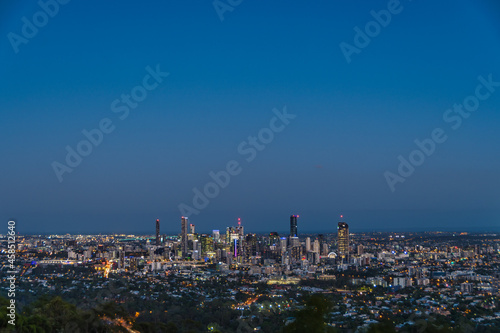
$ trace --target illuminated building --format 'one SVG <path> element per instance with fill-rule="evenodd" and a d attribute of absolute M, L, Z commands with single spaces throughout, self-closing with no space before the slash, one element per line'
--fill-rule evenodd
<path fill-rule="evenodd" d="M 338 225 L 338 248 L 339 256 L 343 262 L 346 261 L 348 262 L 349 258 L 349 228 L 347 223 L 343 222 L 339 222 Z"/>
<path fill-rule="evenodd" d="M 280 242 L 280 238 L 278 233 L 276 232 L 271 232 L 269 238 L 269 245 L 272 246 L 279 246 Z"/>
<path fill-rule="evenodd" d="M 183 258 L 187 257 L 188 251 L 188 236 L 187 238 L 188 232 L 188 218 L 183 216 L 181 222 L 181 248 L 182 256 Z"/>

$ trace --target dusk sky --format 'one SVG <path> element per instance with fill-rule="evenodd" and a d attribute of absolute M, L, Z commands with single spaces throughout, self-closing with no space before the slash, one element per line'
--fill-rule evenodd
<path fill-rule="evenodd" d="M 290 214 L 299 214 L 298 232 L 335 232 L 340 213 L 353 231 L 500 230 L 500 4 L 496 1 L 460 1 L 402 0 L 396 8 L 391 1 L 280 1 L 246 0 L 220 14 L 211 1 L 70 1 L 48 16 L 36 1 L 1 0 L 0 7 L 0 131 L 1 135 L 0 220 L 16 219 L 19 233 L 52 233 L 75 232 L 154 233 L 154 222 L 159 217 L 162 233 L 180 233 L 181 203 L 193 208 L 194 187 L 203 192 L 206 184 L 213 181 L 209 173 L 225 170 L 229 161 L 237 161 L 239 171 L 205 206 L 189 216 L 199 231 L 224 230 L 240 217 L 247 232 L 287 232 Z M 430 139 L 435 128 L 447 139 L 427 154 L 412 154 L 426 159 L 406 177 L 398 173 L 400 155 L 407 161 L 419 141 Z M 366 24 L 375 20 L 371 12 L 387 11 L 390 6 L 394 11 L 385 26 L 368 33 L 373 36 L 347 58 L 340 45 L 356 46 L 356 26 L 365 34 Z M 101 142 L 74 167 L 67 166 L 67 146 L 76 151 L 79 143 L 88 138 L 81 132 L 101 128 L 111 131 L 93 138 Z M 477 110 L 460 114 L 448 110 L 465 101 L 478 101 Z M 260 137 L 267 141 L 262 151 L 251 147 L 249 136 Z M 133 93 L 143 99 L 128 105 L 121 97 Z M 405 182 L 387 183 L 387 171 Z M 36 34 L 22 25 L 39 22 Z M 283 121 L 276 117 L 285 111 L 291 116 Z M 280 132 L 269 130 L 271 122 Z M 222 0 L 223 4 L 239 2 Z"/>

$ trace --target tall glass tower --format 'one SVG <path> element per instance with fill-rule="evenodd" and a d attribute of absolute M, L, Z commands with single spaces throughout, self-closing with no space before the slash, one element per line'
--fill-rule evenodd
<path fill-rule="evenodd" d="M 338 225 L 338 254 L 342 261 L 343 263 L 344 261 L 348 262 L 349 258 L 349 227 L 347 223 L 343 222 L 339 222 Z"/>
<path fill-rule="evenodd" d="M 291 215 L 290 218 L 290 237 L 297 237 L 297 218 L 300 216 L 296 215 Z"/>
<path fill-rule="evenodd" d="M 186 259 L 188 252 L 188 236 L 187 238 L 188 230 L 188 224 L 189 226 L 188 218 L 183 216 L 181 222 L 181 247 L 182 257 Z"/>
<path fill-rule="evenodd" d="M 160 221 L 158 218 L 156 221 L 156 246 L 159 246 L 160 244 Z"/>

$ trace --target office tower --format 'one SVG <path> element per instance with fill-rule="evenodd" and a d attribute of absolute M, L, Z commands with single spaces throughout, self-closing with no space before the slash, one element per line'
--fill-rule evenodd
<path fill-rule="evenodd" d="M 195 260 L 200 260 L 201 258 L 201 244 L 198 240 L 194 240 L 193 242 L 192 240 L 193 248 L 193 254 L 192 258 Z"/>
<path fill-rule="evenodd" d="M 156 221 L 156 246 L 159 246 L 160 244 L 160 221 L 158 218 Z"/>
<path fill-rule="evenodd" d="M 300 216 L 296 215 L 291 215 L 290 218 L 290 237 L 297 237 L 297 218 Z"/>
<path fill-rule="evenodd" d="M 298 237 L 289 237 L 289 245 L 288 243 L 289 247 L 301 246 L 300 245 L 300 241 Z"/>
<path fill-rule="evenodd" d="M 245 251 L 244 251 L 247 257 L 250 256 L 254 256 L 258 255 L 259 250 L 258 246 L 258 242 L 257 235 L 255 234 L 247 234 L 245 237 L 244 246 L 245 244 Z"/>
<path fill-rule="evenodd" d="M 307 237 L 305 243 L 305 248 L 306 252 L 312 251 L 311 250 L 311 241 L 310 237 Z"/>
<path fill-rule="evenodd" d="M 272 246 L 279 246 L 280 242 L 279 234 L 276 232 L 271 232 L 269 238 L 269 245 Z"/>
<path fill-rule="evenodd" d="M 214 238 L 208 235 L 204 234 L 200 236 L 201 252 L 202 255 L 204 255 L 208 252 L 213 252 L 214 250 Z"/>
<path fill-rule="evenodd" d="M 212 236 L 215 242 L 219 242 L 220 240 L 220 231 L 218 230 L 213 230 L 212 232 Z"/>
<path fill-rule="evenodd" d="M 239 235 L 238 231 L 236 227 L 227 227 L 226 230 L 226 245 L 230 245 L 233 244 L 234 239 L 238 239 L 239 237 Z"/>
<path fill-rule="evenodd" d="M 291 256 L 294 261 L 300 261 L 302 256 L 302 247 L 300 246 L 292 246 L 290 250 Z"/>
<path fill-rule="evenodd" d="M 189 224 L 190 233 L 193 234 L 195 233 L 195 225 L 193 224 Z"/>
<path fill-rule="evenodd" d="M 282 253 L 286 252 L 287 246 L 287 238 L 283 237 L 280 240 L 280 248 Z"/>
<path fill-rule="evenodd" d="M 329 252 L 329 247 L 327 243 L 326 242 L 322 244 L 322 255 L 326 256 L 329 254 L 328 250 Z"/>
<path fill-rule="evenodd" d="M 240 247 L 239 238 L 238 240 L 237 238 L 233 240 L 232 251 L 234 255 L 235 258 L 237 258 L 240 251 Z"/>
<path fill-rule="evenodd" d="M 237 246 L 238 244 L 238 249 L 236 254 L 238 258 L 238 263 L 242 263 L 245 256 L 246 256 L 245 251 L 246 245 L 245 243 L 244 228 L 241 224 L 241 218 L 238 218 L 238 226 L 236 227 L 236 231 L 238 235 L 238 239 Z"/>
<path fill-rule="evenodd" d="M 316 239 L 313 244 L 313 252 L 318 253 L 319 255 L 320 251 L 320 244 L 318 239 Z"/>
<path fill-rule="evenodd" d="M 244 236 L 244 229 L 242 225 L 241 224 L 241 218 L 238 218 L 238 226 L 236 228 L 236 232 L 237 232 L 239 236 Z"/>
<path fill-rule="evenodd" d="M 343 222 L 339 222 L 338 225 L 338 253 L 343 263 L 344 261 L 348 262 L 349 258 L 349 228 L 347 223 Z"/>
<path fill-rule="evenodd" d="M 182 256 L 183 258 L 187 257 L 188 251 L 188 236 L 187 238 L 188 230 L 188 218 L 183 216 L 181 222 L 181 248 Z"/>

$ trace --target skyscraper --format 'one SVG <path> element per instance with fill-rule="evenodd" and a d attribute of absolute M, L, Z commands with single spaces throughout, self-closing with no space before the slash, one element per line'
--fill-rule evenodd
<path fill-rule="evenodd" d="M 290 237 L 297 237 L 297 218 L 300 216 L 296 215 L 291 215 L 290 218 Z"/>
<path fill-rule="evenodd" d="M 281 253 L 282 253 L 286 252 L 287 248 L 287 239 L 286 237 L 282 237 L 280 240 L 280 249 Z"/>
<path fill-rule="evenodd" d="M 240 236 L 244 236 L 244 228 L 241 224 L 241 218 L 238 218 L 238 226 L 236 227 L 236 231 Z"/>
<path fill-rule="evenodd" d="M 159 246 L 160 244 L 160 221 L 158 218 L 156 221 L 156 246 Z"/>
<path fill-rule="evenodd" d="M 219 242 L 220 238 L 220 231 L 218 230 L 213 230 L 212 232 L 212 236 L 214 240 L 214 242 Z"/>
<path fill-rule="evenodd" d="M 312 238 L 308 237 L 307 236 L 305 244 L 305 248 L 306 252 L 312 251 L 311 250 L 311 239 Z"/>
<path fill-rule="evenodd" d="M 313 248 L 312 252 L 318 253 L 319 255 L 320 251 L 320 243 L 318 239 L 316 239 L 313 244 Z"/>
<path fill-rule="evenodd" d="M 269 238 L 269 245 L 272 246 L 279 246 L 280 242 L 279 234 L 276 232 L 271 232 Z"/>
<path fill-rule="evenodd" d="M 183 216 L 181 222 L 181 248 L 182 256 L 183 258 L 187 257 L 188 247 L 188 236 L 187 238 L 188 230 L 188 218 Z"/>
<path fill-rule="evenodd" d="M 349 257 L 349 228 L 347 223 L 343 222 L 339 222 L 338 225 L 338 254 L 342 261 L 342 262 L 347 261 L 348 263 Z"/>

